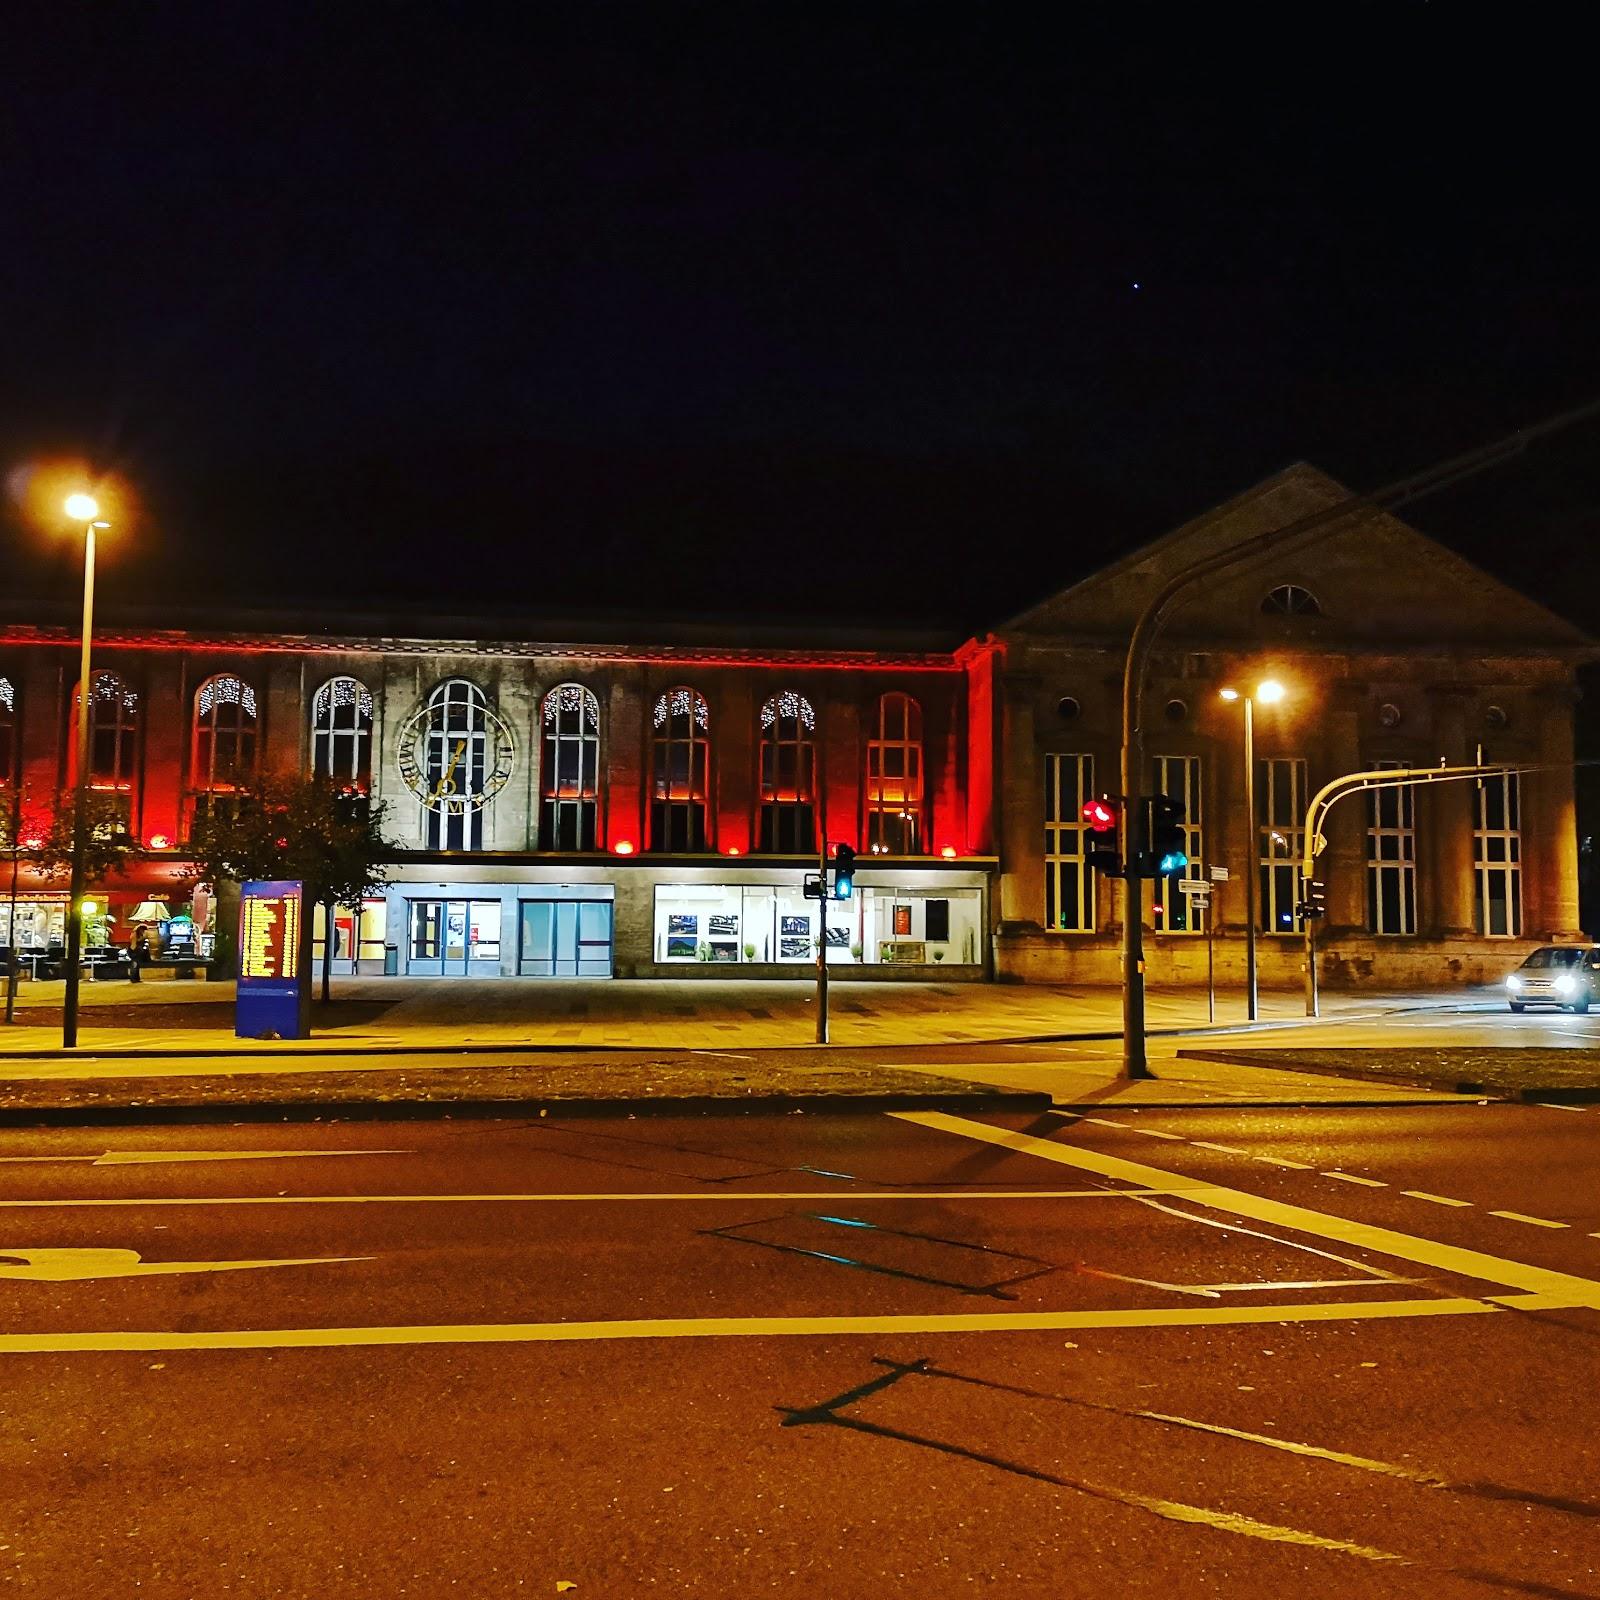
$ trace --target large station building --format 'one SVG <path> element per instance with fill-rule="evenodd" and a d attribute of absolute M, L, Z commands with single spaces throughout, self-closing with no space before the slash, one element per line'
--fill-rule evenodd
<path fill-rule="evenodd" d="M 1346 490 L 1299 465 L 980 637 L 962 640 L 773 627 L 630 622 L 436 623 L 343 619 L 335 632 L 241 616 L 174 631 L 109 609 L 96 634 L 90 693 L 92 786 L 112 799 L 142 853 L 121 878 L 95 887 L 113 940 L 142 903 L 186 904 L 194 888 L 182 841 L 197 812 L 237 801 L 261 772 L 324 774 L 379 799 L 395 850 L 386 891 L 336 918 L 336 971 L 442 977 L 804 976 L 823 937 L 818 905 L 801 892 L 822 840 L 852 844 L 861 858 L 855 900 L 828 907 L 827 959 L 860 975 L 1110 983 L 1119 977 L 1116 887 L 1086 867 L 1082 800 L 1117 787 L 1120 669 L 1134 617 L 1164 579 L 1199 556 L 1342 500 Z M 1534 941 L 1579 938 L 1572 758 L 1576 669 L 1597 652 L 1580 632 L 1390 515 L 1359 511 L 1320 536 L 1196 586 L 1161 638 L 1145 702 L 1146 788 L 1184 801 L 1191 876 L 1230 872 L 1204 912 L 1172 881 L 1157 888 L 1147 947 L 1152 982 L 1200 982 L 1208 931 L 1224 977 L 1242 963 L 1245 873 L 1257 874 L 1263 981 L 1289 984 L 1301 975 L 1296 876 L 1307 799 L 1328 778 L 1361 769 L 1493 760 L 1527 771 L 1348 800 L 1330 815 L 1323 980 L 1391 987 L 1496 977 Z M 69 786 L 78 691 L 75 630 L 16 615 L 0 624 L 0 783 L 47 796 Z M 0 885 L 0 940 L 37 948 L 60 939 L 66 899 L 20 867 L 13 906 Z M 1271 677 L 1286 688 L 1280 704 L 1255 707 L 1256 816 L 1246 816 L 1240 703 L 1220 696 Z"/>

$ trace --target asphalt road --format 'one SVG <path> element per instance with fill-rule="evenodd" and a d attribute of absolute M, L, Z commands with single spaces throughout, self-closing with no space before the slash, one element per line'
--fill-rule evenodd
<path fill-rule="evenodd" d="M 601 1596 L 1050 1597 L 1600 1595 L 1600 1195 L 1600 1111 L 1452 1105 L 1361 1110 L 1116 1111 L 1101 1118 L 893 1117 L 334 1125 L 0 1133 L 0 1364 L 5 1376 L 0 1588 L 57 1597 Z"/>

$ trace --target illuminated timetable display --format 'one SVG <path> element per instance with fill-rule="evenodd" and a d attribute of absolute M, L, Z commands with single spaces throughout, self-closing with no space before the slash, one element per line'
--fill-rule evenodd
<path fill-rule="evenodd" d="M 292 894 L 252 896 L 241 900 L 240 975 L 242 980 L 277 979 L 293 980 L 298 970 L 301 901 L 298 885 L 292 885 Z"/>
<path fill-rule="evenodd" d="M 235 1033 L 241 1037 L 264 1039 L 304 1038 L 309 1034 L 309 987 L 304 952 L 303 885 L 296 881 L 260 881 L 241 884 Z"/>

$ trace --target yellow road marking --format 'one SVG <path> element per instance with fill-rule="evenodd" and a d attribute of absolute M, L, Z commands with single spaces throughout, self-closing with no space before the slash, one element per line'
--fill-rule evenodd
<path fill-rule="evenodd" d="M 1444 1206 L 1466 1208 L 1471 1207 L 1472 1202 L 1438 1195 L 1422 1191 L 1400 1191 L 1406 1197 L 1415 1198 Z"/>
<path fill-rule="evenodd" d="M 1500 1307 L 1475 1298 L 1316 1303 L 1295 1306 L 1213 1305 L 1053 1312 L 914 1315 L 647 1319 L 586 1322 L 510 1323 L 172 1331 L 120 1330 L 0 1334 L 0 1355 L 13 1354 L 368 1347 L 475 1343 L 604 1342 L 678 1338 L 917 1335 L 1242 1325 L 1498 1314 Z M 1502 1297 L 1508 1307 L 1519 1307 L 1519 1297 Z"/>
<path fill-rule="evenodd" d="M 1489 1211 L 1489 1215 L 1534 1226 L 1552 1229 L 1563 1229 L 1569 1227 L 1568 1223 L 1535 1217 L 1507 1210 Z"/>
<path fill-rule="evenodd" d="M 1369 1187 L 1388 1187 L 1385 1182 L 1339 1171 L 1326 1171 L 1319 1174 L 1324 1177 Z"/>
<path fill-rule="evenodd" d="M 1570 1306 L 1600 1308 L 1600 1282 L 1364 1223 L 1215 1184 L 1195 1185 L 1191 1179 L 1140 1163 L 939 1112 L 895 1112 L 895 1118 L 1156 1190 L 1167 1184 L 1169 1193 L 1182 1193 L 1190 1203 L 1283 1227 L 1528 1294 L 1546 1296 Z"/>
<path fill-rule="evenodd" d="M 660 1202 L 714 1203 L 732 1201 L 824 1201 L 828 1203 L 897 1200 L 1045 1200 L 1087 1198 L 1124 1198 L 1148 1192 L 1137 1189 L 1092 1188 L 1065 1190 L 994 1190 L 966 1191 L 958 1189 L 870 1191 L 831 1189 L 775 1192 L 720 1189 L 704 1192 L 522 1193 L 216 1196 L 182 1197 L 159 1196 L 80 1199 L 0 1199 L 0 1209 L 115 1208 L 173 1206 L 330 1204 L 334 1205 L 509 1202 L 516 1203 Z M 1175 1192 L 1165 1188 L 1149 1193 Z"/>
<path fill-rule="evenodd" d="M 143 1276 L 202 1273 L 335 1263 L 372 1259 L 368 1257 L 307 1258 L 212 1261 L 143 1262 L 137 1250 L 105 1247 L 57 1248 L 22 1248 L 0 1247 L 0 1280 L 48 1282 L 74 1282 Z"/>

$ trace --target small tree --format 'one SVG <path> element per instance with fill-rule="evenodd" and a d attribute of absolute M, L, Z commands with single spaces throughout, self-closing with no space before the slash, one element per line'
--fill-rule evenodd
<path fill-rule="evenodd" d="M 218 890 L 222 883 L 252 880 L 288 880 L 301 882 L 306 903 L 323 907 L 325 922 L 322 999 L 329 1000 L 335 909 L 342 905 L 358 908 L 364 896 L 381 889 L 387 881 L 382 866 L 397 847 L 382 834 L 383 805 L 371 803 L 360 791 L 319 779 L 263 778 L 230 815 L 219 810 L 196 818 L 184 851 L 197 865 L 201 880 Z"/>

